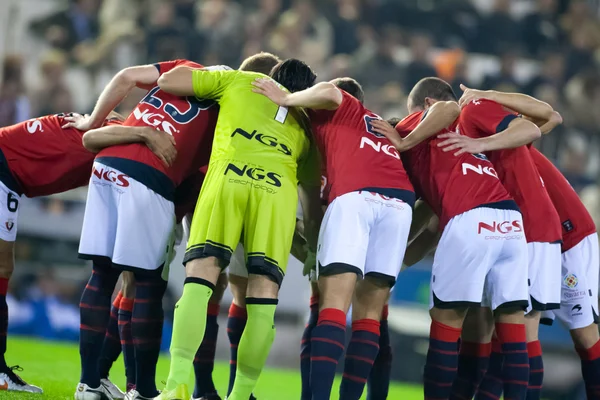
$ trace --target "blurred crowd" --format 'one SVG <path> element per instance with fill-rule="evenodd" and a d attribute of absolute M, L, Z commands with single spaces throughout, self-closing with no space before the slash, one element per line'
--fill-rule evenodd
<path fill-rule="evenodd" d="M 4 55 L 0 85 L 0 126 L 10 125 L 34 116 L 65 111 L 89 112 L 101 88 L 115 72 L 128 65 L 180 58 L 192 59 L 206 65 L 223 64 L 237 67 L 243 58 L 261 50 L 273 52 L 283 58 L 296 57 L 304 60 L 318 71 L 320 81 L 340 76 L 353 76 L 365 87 L 367 106 L 384 117 L 406 116 L 405 98 L 412 86 L 423 77 L 437 75 L 451 82 L 460 96 L 459 84 L 485 89 L 525 92 L 548 102 L 564 116 L 564 125 L 540 142 L 540 147 L 559 166 L 582 197 L 596 220 L 600 224 L 600 187 L 597 178 L 600 167 L 600 60 L 600 8 L 597 0 L 126 0 L 27 0 L 12 2 L 18 8 L 34 7 L 37 2 L 54 3 L 53 9 L 45 15 L 38 15 L 19 28 L 42 49 L 34 56 L 25 48 L 18 53 Z M 132 96 L 120 109 L 127 113 L 134 107 L 140 97 Z M 36 79 L 28 79 L 24 72 L 33 59 L 38 64 L 34 66 Z"/>

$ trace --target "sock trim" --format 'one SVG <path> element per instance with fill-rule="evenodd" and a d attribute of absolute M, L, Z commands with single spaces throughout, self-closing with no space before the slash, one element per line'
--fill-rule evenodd
<path fill-rule="evenodd" d="M 588 349 L 578 348 L 576 349 L 582 361 L 593 361 L 599 359 L 600 359 L 600 340 L 590 348 Z"/>
<path fill-rule="evenodd" d="M 389 312 L 389 308 L 388 304 L 385 304 L 383 308 L 382 313 L 381 320 L 383 321 L 387 321 L 388 319 Z"/>
<path fill-rule="evenodd" d="M 277 305 L 278 303 L 278 299 L 266 298 L 260 298 L 246 297 L 246 304 L 248 305 L 252 304 L 261 305 Z"/>
<path fill-rule="evenodd" d="M 127 312 L 132 312 L 134 304 L 135 299 L 131 298 L 127 298 L 123 297 L 120 302 L 119 307 L 120 310 L 129 311 Z"/>
<path fill-rule="evenodd" d="M 215 285 L 209 281 L 201 278 L 191 277 L 187 277 L 184 282 L 184 285 L 189 283 L 193 283 L 205 286 L 214 291 L 215 289 Z"/>
<path fill-rule="evenodd" d="M 211 302 L 208 303 L 207 314 L 209 316 L 218 316 L 220 311 L 220 304 L 218 303 L 209 303 Z"/>
<path fill-rule="evenodd" d="M 527 345 L 527 349 L 529 358 L 537 357 L 541 357 L 542 355 L 542 349 L 541 344 L 539 340 L 535 340 L 537 341 L 528 342 Z"/>
<path fill-rule="evenodd" d="M 526 335 L 525 324 L 496 323 L 495 326 L 497 338 L 500 343 L 521 343 L 526 342 Z"/>
<path fill-rule="evenodd" d="M 0 278 L 0 295 L 7 296 L 8 286 L 9 279 L 7 278 Z"/>
<path fill-rule="evenodd" d="M 317 306 L 318 308 L 320 298 L 318 297 L 320 296 L 311 296 L 310 301 L 310 307 L 312 307 Z"/>
<path fill-rule="evenodd" d="M 123 296 L 122 293 L 122 291 L 119 291 L 112 304 L 114 308 L 120 308 L 120 303 Z"/>
<path fill-rule="evenodd" d="M 327 308 L 320 311 L 317 324 L 318 325 L 329 322 L 338 325 L 343 329 L 346 327 L 346 313 L 342 310 L 331 308 Z"/>
<path fill-rule="evenodd" d="M 489 357 L 492 351 L 492 342 L 486 343 L 481 343 L 461 341 L 460 348 L 460 355 L 464 355 L 468 356 L 481 358 L 485 358 Z"/>
<path fill-rule="evenodd" d="M 461 334 L 462 330 L 461 328 L 456 328 L 446 325 L 434 320 L 432 320 L 430 331 L 430 338 L 436 340 L 447 342 L 458 342 Z"/>
<path fill-rule="evenodd" d="M 228 313 L 228 317 L 231 318 L 247 319 L 247 311 L 245 307 L 241 307 L 232 302 L 229 309 Z"/>
<path fill-rule="evenodd" d="M 380 322 L 372 319 L 359 319 L 361 320 L 356 320 L 352 322 L 352 332 L 360 331 L 364 331 L 372 333 L 379 336 L 380 332 Z"/>

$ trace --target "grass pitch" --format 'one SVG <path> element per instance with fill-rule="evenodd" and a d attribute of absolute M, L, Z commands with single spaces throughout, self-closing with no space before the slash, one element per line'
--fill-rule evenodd
<path fill-rule="evenodd" d="M 12 392 L 0 392 L 0 399 L 23 400 L 35 400 L 48 399 L 54 400 L 73 399 L 73 393 L 78 382 L 80 370 L 78 350 L 77 345 L 43 341 L 39 339 L 9 339 L 8 345 L 7 360 L 9 364 L 17 364 L 25 368 L 21 375 L 27 382 L 43 387 L 44 395 L 35 395 Z M 256 390 L 255 394 L 259 400 L 294 400 L 300 398 L 300 377 L 298 371 L 274 369 L 264 369 Z M 422 388 L 417 386 L 394 384 L 390 390 L 389 399 L 407 400 L 422 399 Z M 228 363 L 219 362 L 215 367 L 214 377 L 217 387 L 221 393 L 225 393 L 228 381 L 229 369 Z M 123 389 L 125 381 L 123 364 L 121 358 L 116 362 L 110 378 Z M 163 356 L 159 361 L 157 375 L 159 389 L 164 385 L 159 381 L 166 380 L 168 372 L 168 357 Z M 337 399 L 336 395 L 339 384 L 339 379 L 335 384 L 333 398 Z"/>

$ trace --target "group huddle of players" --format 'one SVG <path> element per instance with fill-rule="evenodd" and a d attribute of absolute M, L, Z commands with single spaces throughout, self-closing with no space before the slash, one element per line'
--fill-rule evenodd
<path fill-rule="evenodd" d="M 303 262 L 312 287 L 311 314 L 301 342 L 302 400 L 329 400 L 338 363 L 345 351 L 340 400 L 359 400 L 367 383 L 369 400 L 387 399 L 391 362 L 386 303 L 402 267 L 416 263 L 436 246 L 431 280 L 430 313 L 432 319 L 424 379 L 424 399 L 539 399 L 543 373 L 538 324 L 556 317 L 569 329 L 580 357 L 588 399 L 600 399 L 600 338 L 596 327 L 599 272 L 598 239 L 593 221 L 565 178 L 531 143 L 563 121 L 550 106 L 529 96 L 469 89 L 458 99 L 449 84 L 437 78 L 423 78 L 410 92 L 407 105 L 410 115 L 401 121 L 385 121 L 364 107 L 361 84 L 348 77 L 315 84 L 316 75 L 304 62 L 261 53 L 246 59 L 237 71 L 224 66 L 206 67 L 184 60 L 132 67 L 119 72 L 102 92 L 91 115 L 50 115 L 0 129 L 0 277 L 0 379 L 8 391 L 42 392 L 24 381 L 4 361 L 8 315 L 5 292 L 14 267 L 13 254 L 20 197 L 43 196 L 90 184 L 78 255 L 93 262 L 92 274 L 81 298 L 80 356 L 82 373 L 74 397 L 80 400 L 124 399 L 221 400 L 212 380 L 220 299 L 227 284 L 234 295 L 226 328 L 231 345 L 229 400 L 250 400 L 275 336 L 274 315 L 290 252 Z M 186 278 L 182 296 L 175 309 L 170 371 L 164 390 L 158 392 L 155 381 L 163 324 L 162 301 L 180 222 L 189 238 L 184 259 Z M 112 112 L 135 86 L 149 91 L 126 119 Z M 127 391 L 122 391 L 107 378 L 111 367 L 122 350 L 126 365 Z M 346 346 L 346 316 L 352 304 L 352 335 Z M 193 370 L 197 381 L 191 397 L 186 384 Z M 112 296 L 121 275 L 123 284 L 111 307 Z"/>

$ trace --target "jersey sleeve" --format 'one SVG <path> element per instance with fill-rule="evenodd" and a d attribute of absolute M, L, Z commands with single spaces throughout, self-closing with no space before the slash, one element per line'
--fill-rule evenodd
<path fill-rule="evenodd" d="M 321 171 L 320 156 L 316 145 L 313 140 L 310 145 L 310 147 L 306 155 L 300 162 L 298 166 L 297 179 L 301 184 L 312 185 L 321 185 Z"/>
<path fill-rule="evenodd" d="M 513 120 L 519 116 L 509 111 L 501 105 L 493 101 L 480 99 L 473 101 L 462 110 L 461 115 L 463 122 L 469 125 L 477 131 L 483 136 L 490 136 L 500 132 L 504 131 Z"/>
<path fill-rule="evenodd" d="M 193 87 L 196 97 L 200 98 L 219 99 L 227 88 L 235 79 L 240 72 L 236 70 L 194 70 L 192 74 Z"/>
<path fill-rule="evenodd" d="M 164 73 L 168 72 L 176 67 L 190 62 L 186 61 L 188 60 L 179 59 L 177 60 L 168 61 L 156 63 L 154 65 L 157 69 L 160 75 L 164 74 Z"/>

